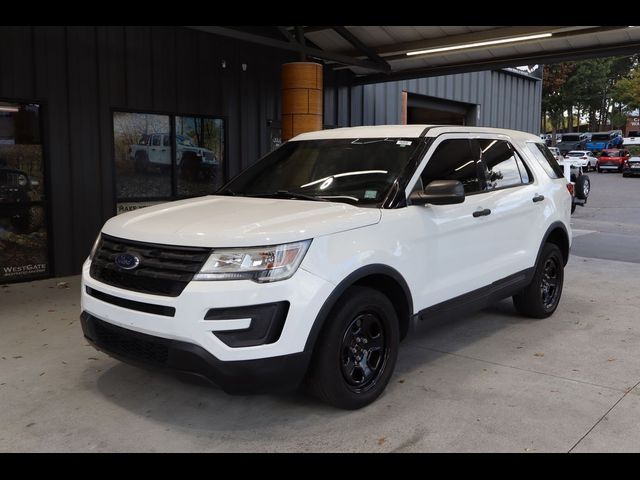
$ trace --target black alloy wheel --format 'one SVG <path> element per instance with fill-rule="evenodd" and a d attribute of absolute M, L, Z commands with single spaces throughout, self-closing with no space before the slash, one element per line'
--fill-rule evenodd
<path fill-rule="evenodd" d="M 549 257 L 546 261 L 543 270 L 542 278 L 540 284 L 540 292 L 543 306 L 546 310 L 552 308 L 557 302 L 560 293 L 559 284 L 559 273 L 560 268 L 557 261 L 557 258 L 553 257 Z"/>
<path fill-rule="evenodd" d="M 522 315 L 533 318 L 546 318 L 553 314 L 559 304 L 563 288 L 564 272 L 564 260 L 562 252 L 556 244 L 546 243 L 542 249 L 530 284 L 513 297 L 514 308 Z"/>
<path fill-rule="evenodd" d="M 385 294 L 373 288 L 362 286 L 352 286 L 343 293 L 330 312 L 321 331 L 313 351 L 313 356 L 305 383 L 308 390 L 319 399 L 338 408 L 349 409 L 361 408 L 373 402 L 385 389 L 393 373 L 397 358 L 399 346 L 399 320 L 394 306 Z"/>
<path fill-rule="evenodd" d="M 357 392 L 363 391 L 373 387 L 380 378 L 386 365 L 389 355 L 389 348 L 386 341 L 385 329 L 378 315 L 372 312 L 368 312 L 359 315 L 348 325 L 344 334 L 341 347 L 340 360 L 343 375 L 350 388 Z"/>

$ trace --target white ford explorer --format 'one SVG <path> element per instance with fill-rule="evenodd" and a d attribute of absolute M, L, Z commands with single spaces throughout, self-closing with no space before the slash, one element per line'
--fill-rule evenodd
<path fill-rule="evenodd" d="M 570 219 L 571 195 L 555 158 L 537 135 L 502 129 L 449 126 L 412 125 L 344 128 L 301 134 L 270 153 L 229 182 L 215 195 L 158 205 L 114 217 L 105 224 L 82 270 L 82 326 L 86 337 L 95 347 L 123 361 L 200 375 L 230 392 L 259 392 L 297 388 L 304 383 L 319 398 L 341 408 L 354 409 L 369 404 L 381 394 L 393 373 L 401 340 L 421 321 L 444 315 L 451 317 L 511 296 L 517 312 L 537 319 L 551 315 L 559 304 L 571 241 Z"/>

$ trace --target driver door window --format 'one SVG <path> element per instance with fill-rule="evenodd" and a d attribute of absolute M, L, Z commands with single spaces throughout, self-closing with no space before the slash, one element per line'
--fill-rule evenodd
<path fill-rule="evenodd" d="M 441 142 L 431 156 L 421 176 L 422 182 L 425 188 L 432 180 L 458 180 L 463 184 L 466 195 L 482 192 L 484 188 L 484 178 L 480 161 L 480 150 L 477 142 L 469 139 L 449 139 Z"/>

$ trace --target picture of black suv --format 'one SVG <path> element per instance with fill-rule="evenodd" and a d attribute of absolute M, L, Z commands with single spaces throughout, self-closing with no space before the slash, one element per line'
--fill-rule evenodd
<path fill-rule="evenodd" d="M 37 230 L 41 225 L 41 217 L 38 213 L 40 209 L 33 208 L 31 205 L 31 198 L 29 194 L 34 188 L 38 186 L 38 181 L 30 178 L 28 174 L 20 170 L 6 166 L 6 163 L 0 162 L 0 218 L 9 218 L 12 226 L 18 233 L 27 233 Z"/>

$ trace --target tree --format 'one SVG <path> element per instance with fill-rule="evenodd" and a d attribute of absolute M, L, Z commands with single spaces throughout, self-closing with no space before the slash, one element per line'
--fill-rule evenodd
<path fill-rule="evenodd" d="M 573 62 L 567 62 L 544 66 L 543 72 L 542 109 L 546 117 L 547 113 L 551 119 L 552 129 L 552 141 L 555 146 L 556 132 L 559 124 L 563 117 L 563 113 L 567 105 L 567 100 L 563 94 L 562 88 L 569 77 L 575 66 Z"/>
<path fill-rule="evenodd" d="M 640 67 L 636 66 L 630 73 L 629 76 L 618 81 L 612 90 L 612 98 L 624 106 L 626 110 L 632 110 L 640 108 Z"/>

